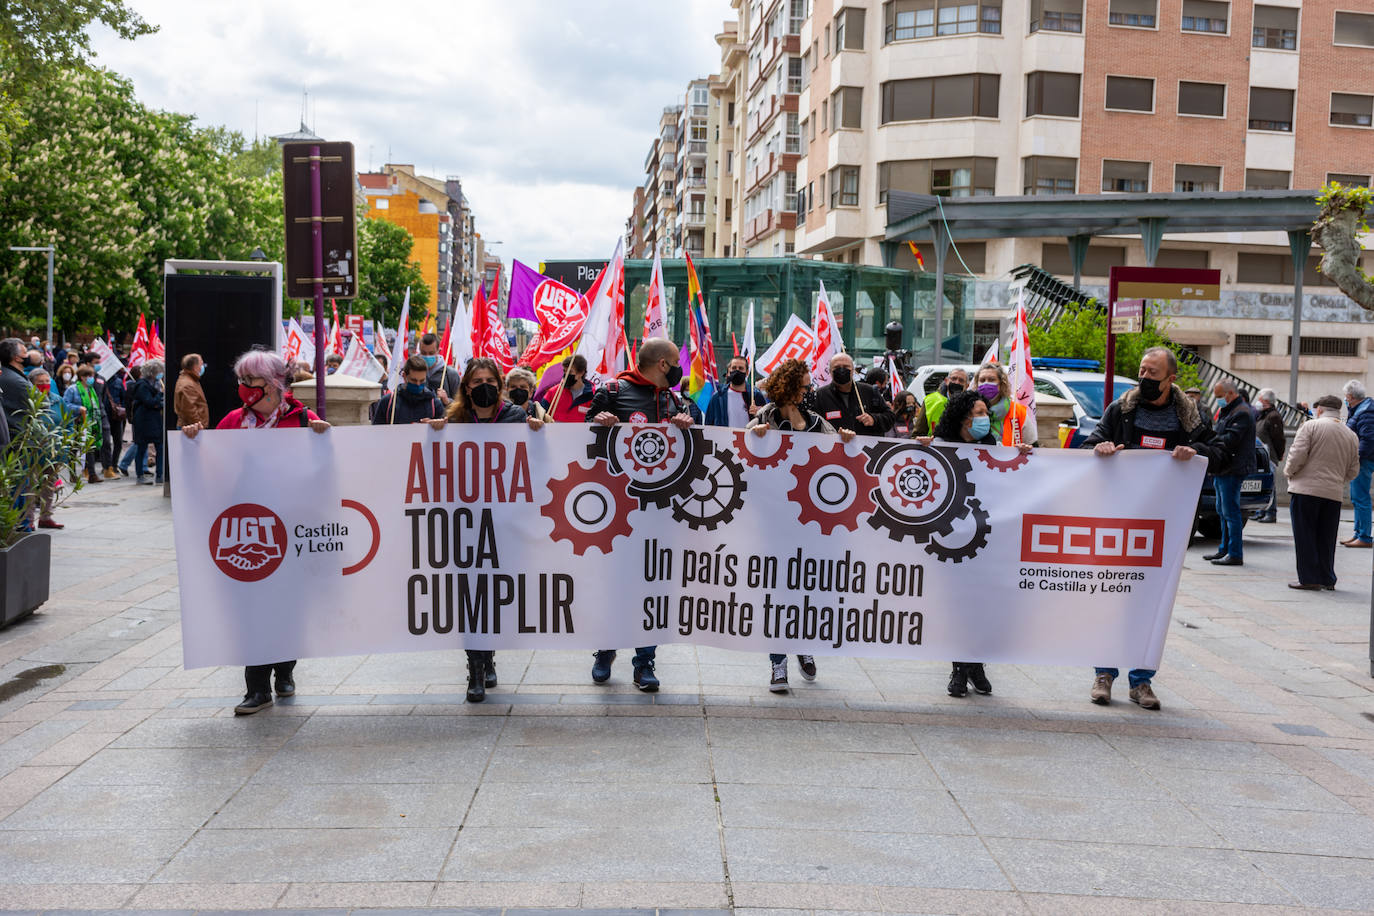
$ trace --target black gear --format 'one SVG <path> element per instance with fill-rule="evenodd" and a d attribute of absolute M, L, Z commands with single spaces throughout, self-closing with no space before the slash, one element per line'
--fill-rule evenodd
<path fill-rule="evenodd" d="M 979 551 L 987 545 L 987 538 L 991 531 L 990 516 L 977 498 L 969 498 L 966 504 L 972 513 L 975 527 L 974 534 L 966 544 L 952 547 L 932 538 L 925 546 L 925 551 L 943 562 L 952 562 L 957 564 L 968 558 L 976 556 Z"/>
<path fill-rule="evenodd" d="M 667 461 L 676 461 L 675 465 L 659 480 L 644 480 L 635 469 L 624 467 L 619 453 L 622 436 L 630 434 L 632 427 L 623 423 L 608 427 L 598 426 L 594 428 L 594 441 L 586 447 L 588 458 L 604 461 L 612 474 L 629 477 L 628 492 L 638 500 L 642 509 L 651 506 L 666 509 L 673 497 L 686 497 L 692 494 L 691 484 L 705 473 L 704 458 L 710 447 L 700 429 L 692 428 L 681 430 L 670 425 L 663 425 L 667 435 L 681 434 L 682 455 L 679 455 L 670 448 Z M 647 424 L 635 424 L 639 428 Z"/>
<path fill-rule="evenodd" d="M 868 457 L 866 470 L 881 482 L 871 491 L 876 508 L 867 521 L 874 530 L 885 529 L 890 539 L 899 541 L 909 536 L 918 544 L 925 543 L 933 536 L 950 534 L 955 521 L 968 516 L 970 500 L 977 486 L 967 481 L 972 465 L 953 448 L 924 446 L 914 443 L 880 441 L 863 448 Z M 918 504 L 902 499 L 900 493 L 887 493 L 888 474 L 899 464 L 916 464 L 925 475 L 932 460 L 936 464 L 927 491 L 936 494 L 934 499 L 924 498 Z"/>
<path fill-rule="evenodd" d="M 714 530 L 722 522 L 729 521 L 743 505 L 743 495 L 747 488 L 743 465 L 728 451 L 717 448 L 703 461 L 703 473 L 700 479 L 691 483 L 688 494 L 671 500 L 674 521 L 685 522 L 693 529 Z M 722 496 L 722 491 L 728 491 L 728 498 Z"/>

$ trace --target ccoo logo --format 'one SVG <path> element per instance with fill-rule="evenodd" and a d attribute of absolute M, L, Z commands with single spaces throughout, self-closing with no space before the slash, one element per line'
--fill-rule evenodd
<path fill-rule="evenodd" d="M 209 538 L 210 553 L 214 562 L 225 575 L 240 582 L 257 582 L 271 575 L 281 563 L 286 553 L 287 537 L 284 523 L 273 511 L 259 504 L 243 503 L 229 508 L 220 514 L 212 526 Z"/>

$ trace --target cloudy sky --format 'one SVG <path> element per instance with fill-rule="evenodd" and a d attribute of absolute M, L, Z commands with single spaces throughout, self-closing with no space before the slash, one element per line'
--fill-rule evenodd
<path fill-rule="evenodd" d="M 728 0 L 498 0 L 392 0 L 386 3 L 360 0 L 239 0 L 233 3 L 125 0 L 161 31 L 129 43 L 98 31 L 94 40 L 98 63 L 131 78 L 145 105 L 195 114 L 201 122 L 264 135 L 293 131 L 301 120 L 302 92 L 309 91 L 308 121 L 325 139 L 353 141 L 359 169 L 390 162 L 414 164 L 424 175 L 461 175 L 483 238 L 504 243 L 491 249 L 504 259 L 608 258 L 625 222 L 663 106 L 681 102 L 687 81 L 719 70 L 719 52 L 713 38 L 731 12 Z"/>

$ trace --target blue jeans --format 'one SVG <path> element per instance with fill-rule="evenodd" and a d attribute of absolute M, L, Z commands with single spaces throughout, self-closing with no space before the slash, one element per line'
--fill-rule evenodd
<path fill-rule="evenodd" d="M 147 443 L 140 444 L 134 441 L 128 448 L 119 462 L 119 467 L 126 472 L 131 462 L 135 464 L 136 476 L 142 478 L 147 472 Z"/>
<path fill-rule="evenodd" d="M 1236 559 L 1243 559 L 1243 520 L 1239 502 L 1240 486 L 1244 478 L 1240 476 L 1219 475 L 1213 478 L 1217 510 L 1221 520 L 1222 538 L 1219 551 L 1229 557 Z"/>
<path fill-rule="evenodd" d="M 1349 484 L 1350 499 L 1354 507 L 1354 537 L 1367 542 L 1374 539 L 1371 535 L 1371 479 L 1374 475 L 1374 459 L 1361 459 L 1358 476 Z"/>
<path fill-rule="evenodd" d="M 1156 673 L 1156 670 L 1140 669 L 1133 669 L 1128 672 L 1129 686 L 1133 688 L 1145 684 L 1149 684 Z M 1119 677 L 1119 669 L 1098 667 L 1094 670 L 1098 674 L 1107 674 L 1114 678 Z"/>

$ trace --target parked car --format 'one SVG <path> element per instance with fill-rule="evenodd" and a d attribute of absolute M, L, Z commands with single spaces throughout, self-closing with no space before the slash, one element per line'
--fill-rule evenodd
<path fill-rule="evenodd" d="M 1273 460 L 1266 446 L 1257 437 L 1256 442 L 1256 456 L 1257 470 L 1242 480 L 1239 498 L 1243 528 L 1252 513 L 1268 507 L 1274 488 Z M 1213 475 L 1209 474 L 1204 479 L 1195 516 L 1193 534 L 1208 538 L 1219 538 L 1221 533 L 1221 524 L 1217 510 Z"/>

